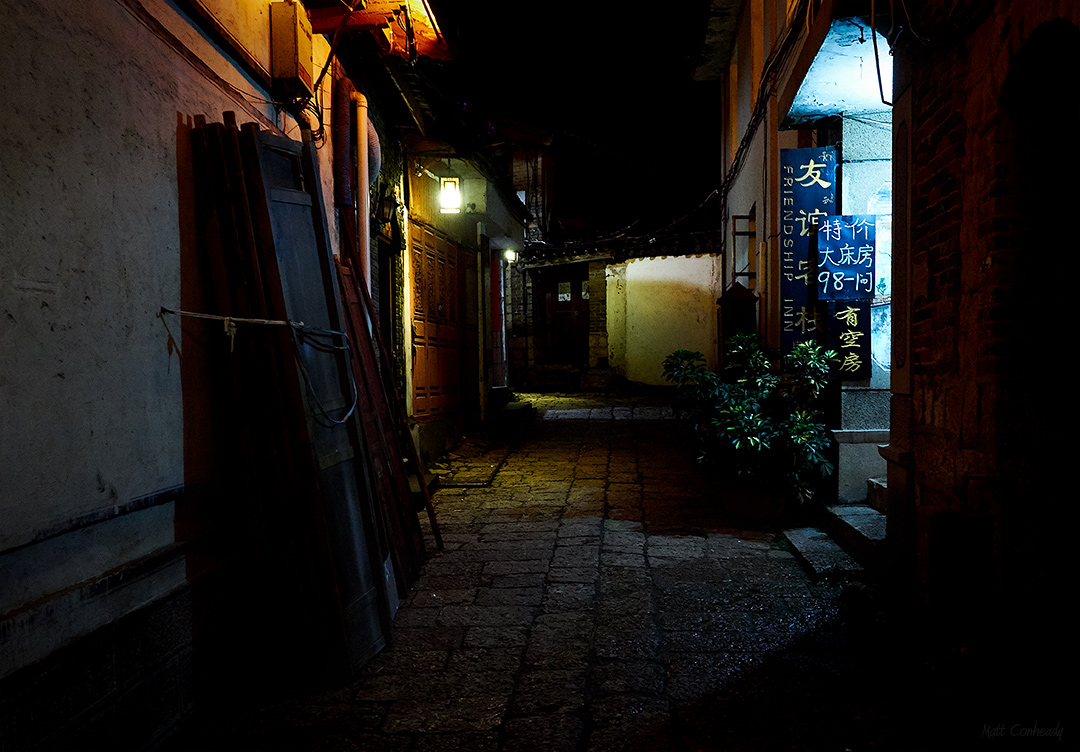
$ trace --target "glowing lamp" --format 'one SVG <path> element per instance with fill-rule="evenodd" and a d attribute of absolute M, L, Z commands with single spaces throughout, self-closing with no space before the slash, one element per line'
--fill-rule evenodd
<path fill-rule="evenodd" d="M 460 189 L 460 179 L 456 177 L 444 177 L 440 179 L 441 184 L 440 197 L 440 211 L 444 214 L 455 214 L 460 213 L 462 201 Z"/>
<path fill-rule="evenodd" d="M 512 249 L 506 249 L 504 252 L 504 257 L 507 263 L 514 263 L 517 259 L 517 253 Z"/>
<path fill-rule="evenodd" d="M 396 213 L 398 205 L 394 196 L 390 191 L 384 190 L 380 195 L 374 212 L 374 216 L 379 224 L 385 225 L 391 222 Z"/>

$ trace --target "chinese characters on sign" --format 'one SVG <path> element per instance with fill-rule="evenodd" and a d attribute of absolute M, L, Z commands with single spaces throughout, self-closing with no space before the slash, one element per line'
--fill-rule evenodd
<path fill-rule="evenodd" d="M 874 295 L 875 268 L 876 220 L 875 215 L 843 215 L 823 217 L 819 223 L 816 274 L 818 300 L 828 301 L 828 345 L 840 354 L 839 372 L 842 381 L 865 380 L 871 377 L 870 316 L 870 303 Z"/>
<path fill-rule="evenodd" d="M 823 300 L 870 300 L 874 294 L 875 217 L 871 215 L 843 215 L 823 218 L 818 227 L 818 253 L 816 277 L 818 284 L 818 299 Z"/>
<path fill-rule="evenodd" d="M 798 342 L 812 339 L 817 328 L 809 290 L 818 276 L 811 267 L 811 239 L 820 222 L 835 212 L 836 181 L 835 177 L 836 157 L 834 147 L 819 147 L 806 149 L 781 149 L 781 250 L 780 254 L 781 278 L 781 350 L 786 353 Z"/>
<path fill-rule="evenodd" d="M 841 380 L 848 381 L 865 380 L 871 378 L 870 300 L 859 300 L 830 302 L 828 305 L 829 325 L 828 347 L 838 353 L 839 361 L 834 367 Z"/>

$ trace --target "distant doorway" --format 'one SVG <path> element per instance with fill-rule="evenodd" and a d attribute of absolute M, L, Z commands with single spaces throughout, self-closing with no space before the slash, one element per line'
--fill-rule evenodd
<path fill-rule="evenodd" d="M 588 360 L 589 313 L 588 268 L 586 264 L 575 264 L 537 270 L 534 291 L 535 316 L 539 338 L 537 359 L 544 363 L 585 367 Z"/>

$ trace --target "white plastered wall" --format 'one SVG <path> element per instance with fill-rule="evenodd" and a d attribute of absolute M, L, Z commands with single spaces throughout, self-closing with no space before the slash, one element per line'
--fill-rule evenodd
<path fill-rule="evenodd" d="M 625 267 L 613 267 L 608 276 L 609 351 L 613 369 L 633 382 L 652 385 L 664 384 L 661 365 L 664 358 L 676 349 L 696 350 L 706 354 L 711 368 L 716 366 L 716 301 L 720 294 L 720 260 L 719 256 L 696 256 L 637 259 L 627 263 Z"/>
<path fill-rule="evenodd" d="M 171 562 L 121 587 L 81 589 L 123 566 L 169 546 L 174 541 L 173 502 L 154 503 L 185 486 L 180 358 L 183 351 L 179 322 L 158 317 L 160 307 L 180 307 L 180 229 L 177 145 L 196 114 L 220 121 L 222 111 L 235 110 L 241 123 L 260 119 L 264 128 L 273 127 L 275 112 L 261 100 L 270 98 L 166 1 L 69 3 L 65 0 L 0 0 L 0 63 L 4 71 L 5 116 L 0 119 L 0 227 L 5 259 L 0 266 L 0 400 L 0 677 L 185 584 L 183 560 Z M 176 52 L 171 36 L 225 81 L 249 94 L 248 102 Z M 316 38 L 316 63 L 326 58 L 325 39 Z M 329 174 L 329 148 L 320 153 L 324 180 Z M 290 137 L 299 137 L 294 123 L 278 120 Z"/>

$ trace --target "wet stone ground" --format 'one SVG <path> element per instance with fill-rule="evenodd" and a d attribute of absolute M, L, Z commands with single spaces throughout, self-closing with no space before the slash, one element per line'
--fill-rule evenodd
<path fill-rule="evenodd" d="M 695 750 L 820 750 L 950 748 L 955 739 L 939 736 L 939 720 L 955 718 L 956 706 L 935 709 L 932 697 L 911 701 L 913 683 L 934 679 L 893 642 L 865 587 L 810 582 L 777 531 L 744 531 L 728 525 L 715 508 L 715 481 L 693 464 L 685 425 L 659 402 L 533 396 L 537 416 L 512 451 L 472 451 L 443 463 L 443 472 L 462 473 L 469 461 L 499 465 L 489 486 L 444 488 L 433 497 L 446 549 L 432 552 L 418 582 L 396 616 L 394 645 L 372 660 L 356 683 L 323 694 L 281 701 L 214 733 L 212 749 L 389 750 L 404 752 L 579 752 Z M 977 741 L 979 730 L 955 724 L 955 738 Z"/>

